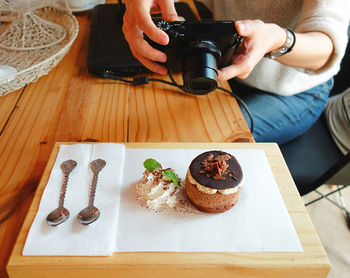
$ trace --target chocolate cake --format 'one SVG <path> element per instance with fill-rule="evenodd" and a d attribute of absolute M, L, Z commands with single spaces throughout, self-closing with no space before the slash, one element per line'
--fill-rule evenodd
<path fill-rule="evenodd" d="M 192 161 L 187 172 L 186 181 L 186 194 L 190 202 L 198 209 L 205 212 L 214 213 L 223 212 L 232 208 L 236 203 L 242 188 L 243 173 L 240 165 L 234 156 L 222 151 L 215 150 L 202 153 L 195 158 Z"/>

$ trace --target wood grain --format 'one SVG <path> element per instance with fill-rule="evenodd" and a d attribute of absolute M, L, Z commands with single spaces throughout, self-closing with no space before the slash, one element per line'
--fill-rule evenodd
<path fill-rule="evenodd" d="M 1 97 L 0 98 L 0 134 L 3 133 L 8 120 L 16 108 L 16 104 L 21 96 L 22 93 L 24 89 L 23 88 L 16 91 Z"/>
<path fill-rule="evenodd" d="M 70 51 L 57 67 L 52 70 L 49 75 L 42 77 L 39 81 L 29 84 L 19 98 L 20 91 L 11 93 L 2 98 L 0 103 L 2 108 L 1 117 L 2 123 L 6 123 L 6 128 L 2 129 L 0 140 L 0 250 L 0 277 L 7 277 L 5 267 L 15 240 L 14 240 L 22 224 L 29 205 L 39 181 L 55 141 L 126 141 L 127 135 L 127 87 L 118 85 L 114 82 L 104 82 L 102 85 L 100 79 L 90 76 L 87 71 L 85 63 L 89 28 L 89 14 L 79 16 L 80 31 L 78 37 Z"/>
<path fill-rule="evenodd" d="M 130 90 L 129 132 L 128 137 L 128 142 L 214 142 L 253 141 L 246 123 L 241 113 L 237 113 L 238 105 L 235 99 L 229 95 L 218 90 L 207 95 L 201 96 L 190 95 L 182 93 L 179 89 L 170 87 L 169 85 L 160 83 L 152 83 L 141 88 L 133 87 Z M 177 83 L 182 83 L 181 77 L 179 74 L 175 76 Z M 220 84 L 228 89 L 228 84 Z M 162 79 L 167 80 L 167 77 L 159 77 Z"/>
<path fill-rule="evenodd" d="M 24 224 L 17 241 L 8 266 L 8 270 L 11 277 L 18 278 L 25 274 L 26 277 L 117 277 L 237 277 L 326 277 L 330 268 L 328 259 L 311 222 L 277 145 L 270 143 L 258 143 L 254 144 L 238 143 L 138 143 L 126 143 L 127 148 L 209 148 L 259 149 L 263 149 L 265 152 L 285 203 L 303 248 L 305 252 L 299 253 L 179 253 L 156 252 L 148 253 L 115 253 L 109 257 L 37 257 L 21 256 L 26 237 L 39 205 L 41 196 L 58 152 L 59 144 L 55 146 Z"/>

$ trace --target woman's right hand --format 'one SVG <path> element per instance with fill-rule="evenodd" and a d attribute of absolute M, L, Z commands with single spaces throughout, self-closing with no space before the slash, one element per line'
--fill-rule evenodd
<path fill-rule="evenodd" d="M 126 11 L 123 20 L 123 30 L 125 37 L 134 56 L 146 67 L 152 71 L 161 74 L 166 74 L 168 69 L 156 62 L 166 62 L 167 57 L 164 53 L 150 46 L 144 39 L 143 32 L 152 40 L 158 44 L 167 45 L 169 41 L 168 35 L 163 31 L 156 27 L 151 18 L 151 13 L 161 13 L 164 20 L 169 21 L 173 21 L 178 19 L 173 0 L 126 0 Z"/>

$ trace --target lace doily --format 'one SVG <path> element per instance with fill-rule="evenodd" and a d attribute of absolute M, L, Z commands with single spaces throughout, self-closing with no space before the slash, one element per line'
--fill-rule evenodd
<path fill-rule="evenodd" d="M 17 18 L 21 16 L 25 17 L 32 22 L 31 28 L 38 26 L 38 31 L 32 28 L 30 33 L 18 26 L 30 26 L 21 24 L 17 25 L 16 20 L 11 23 L 0 25 L 0 65 L 5 65 L 13 67 L 17 70 L 17 73 L 0 78 L 0 96 L 7 94 L 7 93 L 18 89 L 30 82 L 36 81 L 40 77 L 46 74 L 54 67 L 58 64 L 70 48 L 78 33 L 78 23 L 76 19 L 72 14 L 67 6 L 67 10 L 58 9 L 52 6 L 47 6 L 40 8 L 44 5 L 53 3 L 56 0 L 38 0 L 34 1 L 24 0 L 0 0 L 0 15 Z M 16 5 L 6 6 L 6 2 L 12 2 L 16 2 Z M 17 34 L 9 36 L 12 30 L 17 30 Z M 22 1 L 22 7 L 18 4 Z M 10 45 L 14 47 L 7 47 Z"/>
<path fill-rule="evenodd" d="M 11 15 L 14 20 L 6 30 L 0 34 L 0 47 L 3 48 L 13 50 L 31 50 L 43 48 L 51 46 L 62 41 L 66 35 L 66 31 L 63 27 L 48 20 L 43 19 L 35 14 L 35 10 L 50 5 L 58 0 L 3 0 L 0 3 L 0 10 L 2 14 L 6 14 L 7 17 Z"/>

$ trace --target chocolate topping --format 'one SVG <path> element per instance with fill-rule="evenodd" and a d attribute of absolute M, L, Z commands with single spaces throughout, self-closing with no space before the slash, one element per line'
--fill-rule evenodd
<path fill-rule="evenodd" d="M 231 159 L 231 156 L 227 154 L 221 155 L 214 157 L 214 153 L 210 153 L 207 158 L 206 158 L 201 162 L 202 166 L 202 171 L 201 169 L 200 173 L 205 173 L 207 177 L 211 177 L 214 179 L 226 180 L 225 179 L 224 175 L 228 173 L 227 169 L 229 165 L 225 162 Z"/>
<path fill-rule="evenodd" d="M 210 152 L 205 152 L 196 157 L 191 163 L 189 168 L 192 176 L 197 182 L 203 186 L 210 188 L 217 189 L 226 189 L 236 187 L 241 181 L 243 177 L 242 170 L 238 162 L 234 156 L 225 152 L 219 151 L 208 151 Z"/>

